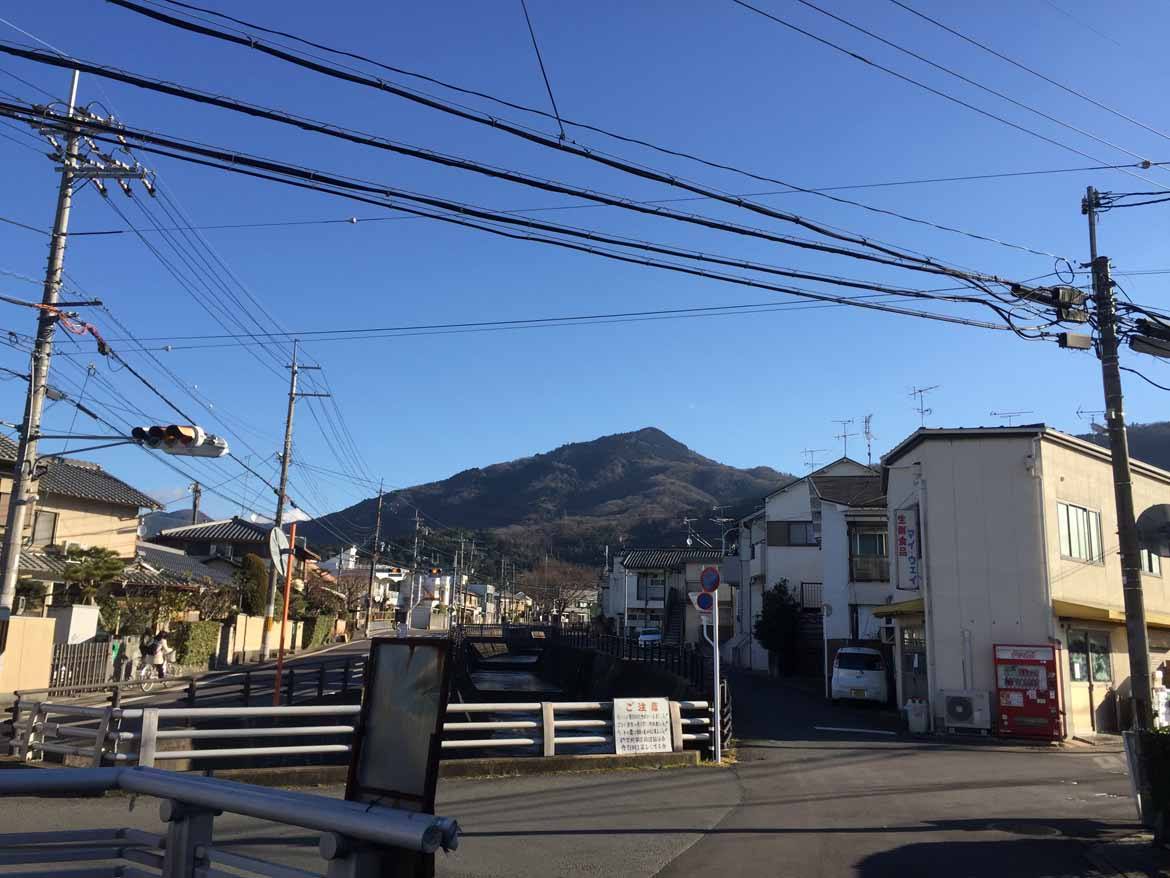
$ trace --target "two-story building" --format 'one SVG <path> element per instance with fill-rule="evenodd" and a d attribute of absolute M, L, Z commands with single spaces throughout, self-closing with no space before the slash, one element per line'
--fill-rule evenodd
<path fill-rule="evenodd" d="M 604 593 L 605 613 L 614 619 L 619 633 L 632 635 L 644 628 L 659 628 L 668 643 L 703 643 L 700 615 L 691 603 L 690 595 L 701 590 L 699 581 L 702 568 L 711 565 L 719 565 L 724 558 L 718 548 L 684 547 L 653 549 L 627 549 L 615 557 Z M 720 641 L 727 644 L 734 630 L 731 587 L 725 584 L 719 588 L 720 613 Z"/>
<path fill-rule="evenodd" d="M 989 696 L 992 726 L 999 717 L 993 649 L 995 645 L 1030 645 L 1055 648 L 1058 680 L 1047 682 L 1059 695 L 1069 735 L 1115 730 L 1124 725 L 1130 681 L 1110 451 L 1042 425 L 987 428 L 918 429 L 883 458 L 883 476 L 888 502 L 888 541 L 895 546 L 893 576 L 899 599 L 880 612 L 894 623 L 897 697 L 900 704 L 913 695 L 928 699 L 935 728 L 947 727 L 945 690 L 972 690 Z M 1170 655 L 1170 590 L 1159 558 L 1143 552 L 1143 580 L 1152 670 L 1163 666 Z M 1170 472 L 1136 461 L 1131 466 L 1136 512 L 1170 500 Z M 1041 686 L 1026 697 L 1047 697 Z"/>

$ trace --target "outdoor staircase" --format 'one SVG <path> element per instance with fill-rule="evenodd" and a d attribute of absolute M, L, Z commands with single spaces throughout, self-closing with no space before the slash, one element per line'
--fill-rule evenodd
<path fill-rule="evenodd" d="M 680 599 L 677 590 L 672 589 L 668 591 L 666 611 L 666 622 L 663 633 L 663 639 L 666 644 L 679 645 L 683 642 L 685 611 L 685 603 Z"/>

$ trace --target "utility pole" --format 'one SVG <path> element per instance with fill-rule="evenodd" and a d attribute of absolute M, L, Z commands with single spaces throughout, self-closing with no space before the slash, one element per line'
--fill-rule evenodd
<path fill-rule="evenodd" d="M 0 668 L 3 667 L 21 554 L 21 547 L 28 507 L 35 499 L 30 489 L 36 478 L 37 440 L 40 427 L 57 316 L 50 308 L 58 303 L 79 147 L 79 131 L 70 127 L 63 153 L 55 217 L 42 293 L 42 304 L 51 307 L 40 309 L 35 343 L 31 358 L 28 388 L 4 534 L 2 572 L 0 576 Z M 66 114 L 73 118 L 80 73 L 73 71 Z"/>
<path fill-rule="evenodd" d="M 1130 669 L 1130 677 L 1135 730 L 1143 731 L 1150 728 L 1152 716 L 1148 642 L 1142 586 L 1140 542 L 1136 526 L 1123 395 L 1119 367 L 1115 304 L 1108 258 L 1097 253 L 1097 212 L 1100 206 L 1099 193 L 1090 185 L 1082 204 L 1082 211 L 1088 218 L 1092 278 L 1104 391 L 1106 424 L 1109 437 L 1113 473 Z"/>
<path fill-rule="evenodd" d="M 293 421 L 296 401 L 298 397 L 324 397 L 330 395 L 325 393 L 299 393 L 297 387 L 298 375 L 301 370 L 320 370 L 319 366 L 298 365 L 297 358 L 299 340 L 293 340 L 290 370 L 290 380 L 280 477 L 274 527 L 283 528 L 284 508 L 287 497 L 288 474 L 292 451 Z M 269 655 L 271 631 L 273 626 L 278 579 L 278 571 L 274 565 L 269 570 L 269 580 L 264 623 L 261 640 L 260 653 L 262 659 L 267 659 Z M 295 557 L 296 546 L 290 546 L 292 553 L 290 559 Z"/>
<path fill-rule="evenodd" d="M 419 544 L 419 532 L 421 520 L 419 512 L 416 506 L 415 519 L 415 529 L 414 536 L 410 594 L 406 614 L 406 625 L 410 627 L 416 600 L 415 595 L 418 582 Z"/>
<path fill-rule="evenodd" d="M 192 525 L 198 524 L 199 510 L 201 500 L 202 488 L 198 480 L 192 484 L 192 514 L 191 521 Z"/>
<path fill-rule="evenodd" d="M 368 585 L 367 600 L 366 630 L 368 635 L 373 609 L 373 593 L 376 567 L 379 559 L 380 551 L 380 533 L 382 513 L 383 484 L 380 479 L 376 518 L 374 540 L 372 548 Z"/>

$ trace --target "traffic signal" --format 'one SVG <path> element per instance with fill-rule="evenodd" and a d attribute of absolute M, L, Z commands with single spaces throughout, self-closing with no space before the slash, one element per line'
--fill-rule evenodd
<path fill-rule="evenodd" d="M 216 436 L 207 434 L 200 427 L 193 425 L 173 425 L 153 425 L 146 427 L 135 427 L 131 432 L 131 438 L 136 442 L 147 447 L 175 455 L 203 457 L 221 457 L 227 454 L 229 450 L 226 440 Z"/>
<path fill-rule="evenodd" d="M 430 570 L 430 574 L 436 576 L 441 574 L 442 572 L 441 568 L 437 567 L 431 567 Z"/>

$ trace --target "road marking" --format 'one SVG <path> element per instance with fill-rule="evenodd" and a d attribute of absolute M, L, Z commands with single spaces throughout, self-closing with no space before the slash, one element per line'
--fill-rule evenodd
<path fill-rule="evenodd" d="M 814 730 L 824 731 L 843 732 L 865 734 L 874 734 L 881 735 L 896 736 L 898 733 L 894 731 L 886 730 L 859 728 L 836 727 L 820 726 L 814 726 Z"/>

